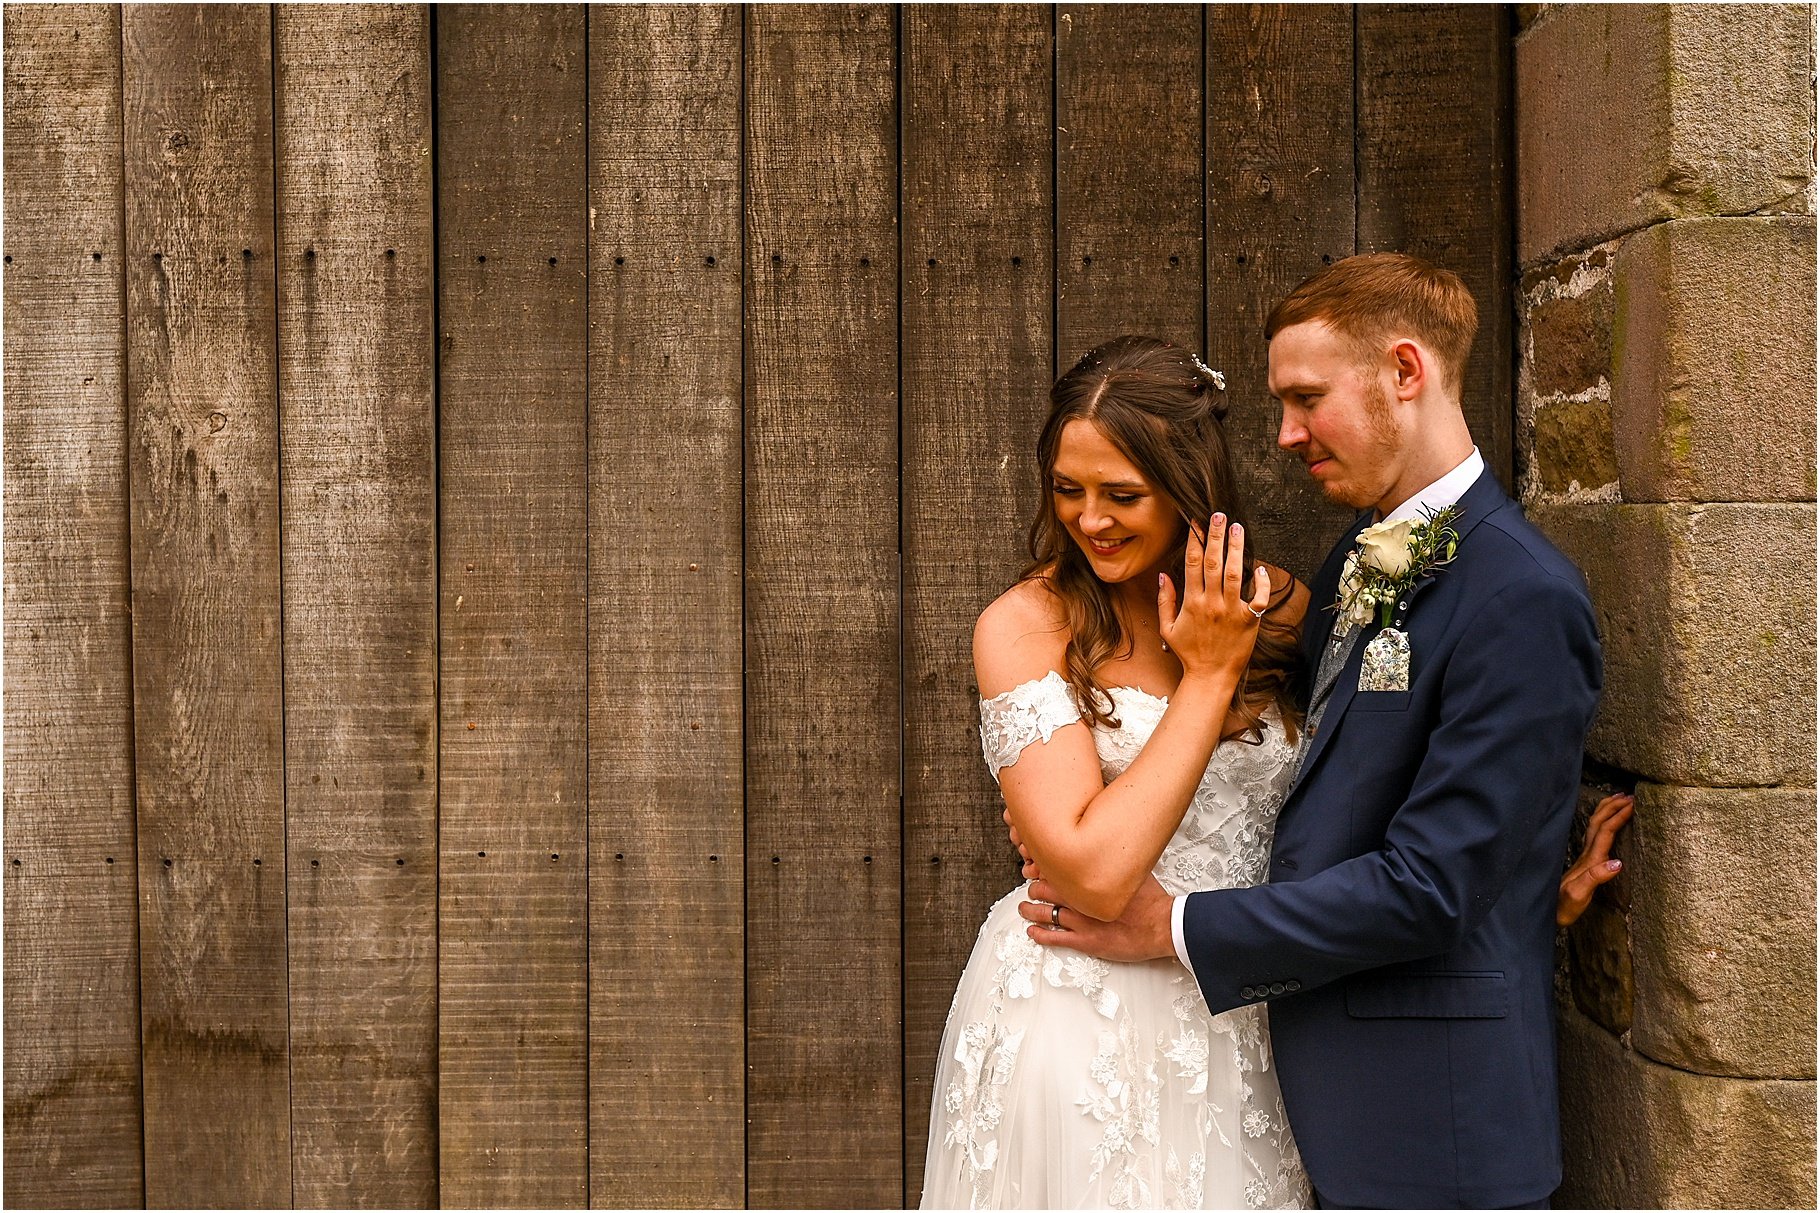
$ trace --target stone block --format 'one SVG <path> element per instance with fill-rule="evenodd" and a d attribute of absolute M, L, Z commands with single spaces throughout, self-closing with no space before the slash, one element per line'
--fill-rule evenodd
<path fill-rule="evenodd" d="M 1640 1053 L 1682 1069 L 1744 1077 L 1812 1078 L 1815 1073 L 1815 794 L 1808 789 L 1695 789 L 1643 784 L 1638 787 L 1629 870 L 1635 911 L 1630 922 L 1635 991 L 1631 1043 Z"/>
<path fill-rule="evenodd" d="M 1620 1033 L 1630 1029 L 1633 1013 L 1634 987 L 1628 928 L 1624 912 L 1597 898 L 1567 933 L 1570 993 L 1577 1008 L 1607 1030 Z"/>
<path fill-rule="evenodd" d="M 1530 361 L 1530 388 L 1537 396 L 1583 395 L 1609 380 L 1611 371 L 1614 295 L 1609 274 L 1603 274 L 1576 294 L 1542 291 L 1538 300 L 1528 311 L 1525 319 Z"/>
<path fill-rule="evenodd" d="M 1561 1015 L 1560 1066 L 1565 1176 L 1552 1202 L 1556 1208 L 1813 1208 L 1815 1204 L 1815 1087 L 1812 1081 L 1735 1079 L 1692 1074 L 1648 1061 L 1571 1009 Z"/>
<path fill-rule="evenodd" d="M 1552 494 L 1611 485 L 1619 480 L 1619 467 L 1613 437 L 1612 409 L 1608 401 L 1596 398 L 1539 405 L 1534 415 L 1534 468 L 1543 491 Z"/>
<path fill-rule="evenodd" d="M 1812 12 L 1807 5 L 1551 5 L 1521 34 L 1515 48 L 1519 260 L 1526 265 L 1666 219 L 1705 215 L 1809 210 L 1814 113 Z"/>
<path fill-rule="evenodd" d="M 1693 219 L 1657 225 L 1624 241 L 1614 260 L 1617 321 L 1611 401 L 1617 458 L 1624 501 L 1812 501 L 1815 494 L 1815 226 L 1811 217 Z"/>
<path fill-rule="evenodd" d="M 1519 451 L 1525 496 L 1597 493 L 1601 498 L 1616 499 L 1618 474 L 1609 403 L 1614 295 L 1611 281 L 1610 248 L 1603 246 L 1533 270 L 1522 277 L 1519 296 Z"/>
<path fill-rule="evenodd" d="M 1655 782 L 1697 786 L 1812 785 L 1815 763 L 1815 507 L 1805 504 L 1642 505 L 1577 503 L 1536 506 L 1534 520 L 1588 576 L 1604 648 L 1605 692 L 1586 747 L 1592 758 Z"/>

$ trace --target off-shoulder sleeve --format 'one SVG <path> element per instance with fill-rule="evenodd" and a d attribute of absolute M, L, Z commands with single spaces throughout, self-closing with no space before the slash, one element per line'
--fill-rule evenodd
<path fill-rule="evenodd" d="M 1047 741 L 1056 729 L 1082 719 L 1066 680 L 1058 672 L 1050 671 L 1040 679 L 1023 683 L 999 695 L 980 701 L 981 736 L 984 758 L 995 780 L 1003 767 L 1014 765 L 1022 750 L 1035 741 Z"/>

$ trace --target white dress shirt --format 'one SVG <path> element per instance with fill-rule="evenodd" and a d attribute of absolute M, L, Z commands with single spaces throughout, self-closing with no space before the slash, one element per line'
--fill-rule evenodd
<path fill-rule="evenodd" d="M 1391 522 L 1431 515 L 1456 503 L 1479 478 L 1485 469 L 1485 463 L 1476 444 L 1468 457 L 1456 467 L 1431 484 L 1419 491 L 1380 520 Z M 1180 962 L 1192 972 L 1183 931 L 1184 906 L 1187 894 L 1174 897 L 1172 908 L 1172 938 L 1175 952 Z"/>

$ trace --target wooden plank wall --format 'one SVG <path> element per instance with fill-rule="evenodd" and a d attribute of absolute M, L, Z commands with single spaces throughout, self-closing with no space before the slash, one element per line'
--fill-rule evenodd
<path fill-rule="evenodd" d="M 586 37 L 580 6 L 459 5 L 437 9 L 437 255 L 440 340 L 440 496 L 441 768 L 439 1041 L 441 1201 L 452 1206 L 575 1206 L 588 1199 L 587 948 L 588 541 L 587 414 Z"/>
<path fill-rule="evenodd" d="M 146 1194 L 148 1203 L 193 1206 L 289 1204 L 292 1200 L 283 697 L 271 9 L 264 6 L 126 6 L 122 11 L 129 442 Z"/>
<path fill-rule="evenodd" d="M 954 984 L 988 905 L 1018 880 L 978 749 L 971 621 L 1022 567 L 1024 526 L 1039 497 L 1030 456 L 1053 376 L 1113 334 L 1148 330 L 1200 349 L 1228 374 L 1228 433 L 1265 554 L 1306 575 L 1343 521 L 1277 449 L 1258 327 L 1272 302 L 1309 272 L 1359 250 L 1408 246 L 1463 272 L 1485 320 L 1467 390 L 1470 420 L 1493 467 L 1510 470 L 1509 28 L 1502 8 L 1410 6 L 6 6 L 5 35 L 6 1201 L 17 1206 L 890 1206 L 919 1199 L 935 1055 Z"/>
<path fill-rule="evenodd" d="M 756 1207 L 894 1205 L 902 1192 L 899 597 L 898 390 L 898 134 L 895 18 L 889 6 L 758 6 L 746 9 L 746 788 L 747 1198 Z"/>
<path fill-rule="evenodd" d="M 1198 350 L 1202 321 L 1202 229 L 1203 13 L 1194 5 L 1066 5 L 1056 19 L 1056 181 L 1055 220 L 1058 374 L 1070 368 L 1088 350 L 1121 333 L 1147 333 Z"/>
<path fill-rule="evenodd" d="M 653 9 L 602 5 L 589 10 L 590 428 L 589 610 L 603 625 L 589 628 L 590 1167 L 592 1203 L 691 1207 L 739 1205 L 746 1196 L 745 965 L 743 447 L 742 13 L 736 6 L 679 5 Z"/>
<path fill-rule="evenodd" d="M 436 1199 L 437 830 L 435 389 L 429 23 L 426 10 L 410 6 L 300 5 L 274 8 L 281 470 L 283 525 L 285 741 L 293 1198 L 300 1207 L 420 1207 Z"/>
<path fill-rule="evenodd" d="M 5 337 L 4 367 L 5 841 L 5 1202 L 14 1205 L 116 1207 L 142 1204 L 140 1017 L 133 757 L 132 648 L 122 204 L 120 14 L 112 6 L 8 6 L 4 11 Z"/>

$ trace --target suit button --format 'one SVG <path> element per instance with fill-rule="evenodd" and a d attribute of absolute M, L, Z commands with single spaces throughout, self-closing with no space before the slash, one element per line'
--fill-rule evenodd
<path fill-rule="evenodd" d="M 1246 986 L 1241 989 L 1240 993 L 1242 998 L 1249 999 L 1256 997 L 1254 988 L 1250 986 Z"/>
<path fill-rule="evenodd" d="M 1279 995 L 1285 993 L 1287 989 L 1286 985 L 1280 981 L 1270 984 L 1269 993 L 1273 995 Z"/>
<path fill-rule="evenodd" d="M 1297 980 L 1291 980 L 1285 984 L 1288 992 L 1298 992 L 1301 988 L 1301 983 Z"/>

